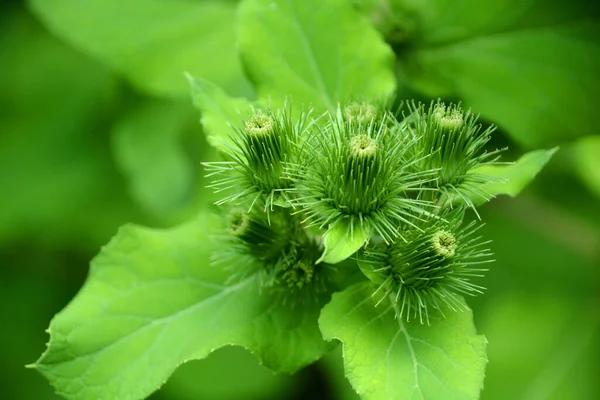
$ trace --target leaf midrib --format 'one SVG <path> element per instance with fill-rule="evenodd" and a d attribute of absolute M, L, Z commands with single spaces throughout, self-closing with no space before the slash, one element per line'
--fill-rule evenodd
<path fill-rule="evenodd" d="M 294 27 L 298 33 L 303 45 L 309 63 L 315 77 L 318 88 L 325 103 L 328 109 L 333 110 L 333 102 L 327 91 L 321 71 L 319 68 L 315 58 L 314 52 L 310 43 L 307 39 L 305 32 L 300 22 L 297 8 L 295 6 L 295 0 L 288 0 L 289 7 L 292 12 L 290 13 L 293 18 L 290 19 Z"/>

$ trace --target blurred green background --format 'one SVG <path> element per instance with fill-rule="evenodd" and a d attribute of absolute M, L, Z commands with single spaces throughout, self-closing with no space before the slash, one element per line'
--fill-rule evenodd
<path fill-rule="evenodd" d="M 211 193 L 205 189 L 199 162 L 217 156 L 204 140 L 197 112 L 191 107 L 183 70 L 215 81 L 231 94 L 253 96 L 235 57 L 233 23 L 236 1 L 175 1 L 164 9 L 165 0 L 86 1 L 32 0 L 0 2 L 0 311 L 2 351 L 0 361 L 0 385 L 3 399 L 58 399 L 47 382 L 37 373 L 23 367 L 39 357 L 48 338 L 44 331 L 53 315 L 65 306 L 84 282 L 89 261 L 123 223 L 132 222 L 157 227 L 172 226 L 211 201 Z M 522 140 L 513 132 L 498 130 L 494 144 L 511 146 L 505 158 L 514 159 L 531 147 L 562 147 L 553 160 L 519 199 L 498 199 L 481 209 L 485 236 L 492 240 L 497 261 L 485 277 L 486 294 L 470 301 L 479 331 L 489 338 L 489 361 L 482 399 L 600 399 L 600 135 L 596 121 L 583 121 L 586 130 L 572 135 L 562 126 L 560 134 L 545 136 L 543 128 Z M 215 352 L 207 360 L 185 364 L 152 399 L 355 399 L 342 377 L 339 351 L 292 377 L 276 375 L 258 365 L 252 356 L 241 349 L 227 348 Z M 436 91 L 424 80 L 404 86 L 405 92 L 424 98 Z M 596 98 L 586 97 L 575 99 L 585 107 L 584 117 L 600 112 Z M 558 109 L 564 106 L 576 126 L 583 124 L 571 110 L 573 99 L 559 97 Z M 600 49 L 582 56 L 594 66 L 599 66 Z M 400 62 L 413 51 L 395 43 Z M 495 96 L 470 101 L 494 105 Z M 469 100 L 468 89 L 451 95 Z M 399 64 L 399 70 L 411 71 L 415 66 Z M 195 14 L 195 3 L 206 6 Z M 160 19 L 160 29 L 148 29 Z M 520 124 L 514 119 L 500 127 Z M 459 73 L 470 74 L 469 68 L 459 68 Z"/>

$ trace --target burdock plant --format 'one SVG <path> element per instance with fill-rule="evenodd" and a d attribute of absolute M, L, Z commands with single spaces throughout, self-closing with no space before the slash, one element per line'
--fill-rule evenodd
<path fill-rule="evenodd" d="M 494 264 L 476 208 L 499 194 L 516 195 L 547 162 L 554 151 L 534 151 L 512 165 L 499 165 L 500 150 L 490 146 L 493 128 L 480 122 L 475 110 L 448 102 L 391 102 L 397 90 L 391 49 L 349 0 L 244 0 L 239 3 L 239 47 L 244 69 L 254 86 L 257 99 L 232 98 L 213 83 L 190 76 L 194 104 L 201 110 L 203 131 L 218 154 L 203 164 L 203 173 L 218 198 L 215 205 L 206 203 L 191 220 L 167 230 L 125 225 L 92 262 L 88 281 L 72 303 L 51 322 L 48 349 L 33 366 L 44 374 L 64 397 L 76 400 L 141 400 L 160 387 L 182 362 L 205 358 L 214 350 L 231 344 L 245 347 L 274 371 L 292 373 L 320 359 L 341 341 L 345 373 L 356 392 L 367 400 L 412 399 L 477 399 L 482 388 L 486 362 L 486 339 L 477 333 L 465 297 L 483 293 L 483 273 Z"/>
<path fill-rule="evenodd" d="M 410 103 L 406 119 L 398 121 L 394 113 L 365 102 L 338 106 L 335 111 L 309 121 L 309 113 L 303 113 L 295 120 L 288 104 L 278 111 L 256 109 L 242 121 L 243 130 L 237 130 L 231 141 L 237 145 L 225 149 L 225 157 L 234 161 L 205 164 L 211 177 L 217 170 L 218 178 L 211 186 L 239 190 L 218 201 L 218 205 L 232 203 L 234 224 L 228 230 L 246 243 L 255 260 L 272 278 L 265 281 L 272 289 L 277 278 L 291 288 L 310 286 L 322 263 L 337 264 L 360 249 L 360 268 L 374 284 L 373 296 L 379 305 L 389 303 L 395 308 L 397 318 L 417 318 L 420 323 L 429 323 L 430 313 L 466 310 L 462 296 L 482 293 L 483 287 L 471 281 L 485 271 L 477 266 L 490 261 L 491 255 L 474 232 L 477 228 L 474 223 L 464 223 L 465 208 L 473 206 L 472 195 L 488 198 L 492 195 L 474 187 L 498 180 L 483 174 L 470 174 L 471 170 L 486 163 L 497 151 L 486 152 L 484 146 L 488 141 L 491 128 L 483 130 L 471 112 L 437 101 L 428 108 Z M 331 246 L 328 239 L 334 235 L 342 237 L 341 243 Z M 453 193 L 462 203 L 440 201 Z"/>

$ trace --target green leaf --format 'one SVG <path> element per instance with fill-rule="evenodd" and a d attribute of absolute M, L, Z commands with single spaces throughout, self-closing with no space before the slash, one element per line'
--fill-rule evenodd
<path fill-rule="evenodd" d="M 535 177 L 548 162 L 551 158 L 558 148 L 554 148 L 549 150 L 538 150 L 527 153 L 514 163 L 509 165 L 486 165 L 473 169 L 468 173 L 476 173 L 498 178 L 498 180 L 481 186 L 481 190 L 493 196 L 502 195 L 508 195 L 512 197 L 516 197 Z M 472 198 L 476 205 L 484 203 L 483 198 L 479 196 Z"/>
<path fill-rule="evenodd" d="M 248 100 L 244 98 L 233 98 L 229 96 L 220 88 L 207 80 L 195 78 L 188 74 L 186 74 L 191 87 L 193 105 L 202 113 L 201 121 L 206 132 L 208 134 L 207 139 L 211 145 L 217 148 L 222 148 L 231 142 L 230 135 L 234 133 L 233 127 L 241 127 L 243 118 L 247 114 L 251 112 L 252 103 Z"/>
<path fill-rule="evenodd" d="M 346 0 L 305 0 L 301 1 L 283 0 L 247 0 L 241 4 L 239 22 L 239 48 L 247 73 L 256 86 L 260 99 L 280 103 L 289 95 L 296 106 L 311 104 L 318 112 L 333 110 L 339 101 L 345 101 L 355 97 L 369 98 L 385 98 L 395 92 L 395 79 L 393 73 L 393 54 L 364 16 L 354 9 L 351 3 Z"/>
<path fill-rule="evenodd" d="M 370 232 L 362 226 L 355 226 L 351 229 L 347 220 L 339 219 L 328 230 L 324 236 L 324 243 L 325 249 L 323 254 L 317 262 L 325 262 L 331 264 L 336 264 L 348 258 L 364 245 L 369 238 Z"/>
<path fill-rule="evenodd" d="M 573 166 L 582 181 L 587 185 L 590 190 L 600 197 L 600 135 L 596 135 L 583 138 L 574 143 L 571 149 L 571 153 Z"/>
<path fill-rule="evenodd" d="M 600 25 L 584 20 L 587 16 L 569 2 L 552 2 L 562 6 L 548 5 L 547 1 L 522 2 L 514 0 L 492 2 L 484 8 L 475 0 L 460 0 L 447 7 L 436 2 L 422 2 L 418 8 L 411 1 L 412 13 L 398 13 L 398 18 L 408 19 L 416 25 L 408 35 L 408 43 L 399 43 L 402 77 L 408 86 L 430 97 L 459 97 L 464 104 L 500 126 L 515 140 L 528 147 L 543 146 L 580 136 L 595 134 L 595 105 L 590 101 L 600 89 L 597 73 L 600 68 Z"/>
<path fill-rule="evenodd" d="M 392 308 L 376 307 L 372 295 L 372 287 L 368 282 L 351 286 L 342 292 L 334 294 L 330 303 L 323 309 L 319 323 L 326 340 L 338 339 L 342 342 L 346 375 L 354 388 L 364 400 L 381 400 L 406 399 L 441 400 L 456 399 L 473 400 L 478 399 L 483 384 L 485 367 L 487 360 L 485 351 L 486 343 L 485 337 L 476 334 L 471 312 L 447 312 L 447 318 L 434 318 L 429 326 L 415 321 L 408 323 L 402 319 L 396 319 Z"/>
<path fill-rule="evenodd" d="M 232 282 L 229 271 L 209 265 L 210 254 L 220 246 L 216 233 L 222 232 L 218 222 L 220 218 L 202 213 L 197 220 L 169 230 L 157 230 L 128 225 L 123 228 L 92 262 L 89 276 L 82 290 L 67 307 L 54 318 L 49 329 L 51 337 L 47 350 L 34 366 L 45 375 L 60 394 L 69 399 L 124 400 L 145 398 L 164 383 L 178 365 L 188 360 L 203 358 L 215 349 L 228 344 L 236 344 L 247 348 L 259 357 L 264 365 L 278 371 L 291 373 L 319 358 L 328 348 L 319 331 L 317 320 L 322 304 L 316 302 L 298 307 L 278 300 L 266 290 L 260 290 L 259 274 L 247 274 Z"/>
<path fill-rule="evenodd" d="M 251 90 L 243 75 L 235 49 L 234 19 L 237 5 L 232 2 L 212 0 L 198 2 L 181 0 L 28 0 L 33 12 L 57 35 L 67 40 L 83 52 L 103 61 L 122 73 L 138 87 L 156 95 L 184 98 L 189 90 L 182 75 L 184 71 L 210 79 L 235 94 L 249 94 Z"/>

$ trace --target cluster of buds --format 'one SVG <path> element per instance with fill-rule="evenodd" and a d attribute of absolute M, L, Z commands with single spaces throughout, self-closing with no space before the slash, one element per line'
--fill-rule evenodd
<path fill-rule="evenodd" d="M 422 322 L 429 321 L 430 314 L 447 309 L 458 311 L 466 307 L 461 295 L 476 295 L 484 289 L 470 281 L 482 274 L 481 264 L 489 262 L 491 253 L 483 246 L 487 243 L 474 235 L 479 226 L 476 222 L 464 223 L 465 210 L 474 209 L 473 196 L 491 197 L 479 188 L 494 178 L 472 172 L 479 166 L 497 161 L 499 151 L 485 151 L 493 128 L 482 129 L 475 115 L 457 105 L 447 105 L 438 101 L 427 107 L 410 102 L 405 113 L 392 113 L 387 107 L 364 102 L 338 106 L 335 111 L 313 118 L 310 111 L 294 118 L 288 106 L 280 110 L 256 109 L 232 135 L 226 161 L 205 164 L 216 192 L 226 192 L 217 204 L 231 207 L 228 232 L 235 244 L 234 251 L 253 260 L 252 264 L 267 272 L 264 285 L 294 293 L 312 287 L 325 288 L 327 274 L 335 270 L 319 262 L 323 249 L 323 239 L 334 225 L 348 227 L 345 236 L 351 242 L 355 231 L 367 232 L 365 241 L 356 248 L 355 264 L 374 285 L 374 296 L 394 306 L 398 318 L 417 318 Z"/>

